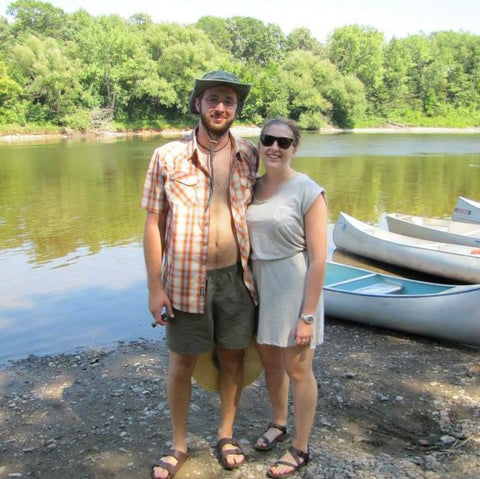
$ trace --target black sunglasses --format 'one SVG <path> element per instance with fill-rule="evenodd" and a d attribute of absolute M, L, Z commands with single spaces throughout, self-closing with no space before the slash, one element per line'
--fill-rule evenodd
<path fill-rule="evenodd" d="M 286 137 L 278 137 L 270 135 L 261 135 L 260 140 L 262 144 L 263 145 L 267 147 L 272 146 L 276 140 L 278 146 L 282 149 L 287 149 L 291 146 L 294 141 L 294 139 Z"/>

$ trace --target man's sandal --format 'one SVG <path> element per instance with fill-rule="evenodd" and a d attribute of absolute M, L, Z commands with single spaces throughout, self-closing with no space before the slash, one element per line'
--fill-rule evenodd
<path fill-rule="evenodd" d="M 223 438 L 217 441 L 217 449 L 219 461 L 223 467 L 227 470 L 232 470 L 241 466 L 245 461 L 245 454 L 240 447 L 238 443 L 235 439 L 231 438 Z M 242 455 L 243 459 L 238 463 L 233 464 L 229 464 L 226 458 L 229 455 Z M 231 445 L 232 447 L 224 450 L 223 447 L 226 445 Z"/>
<path fill-rule="evenodd" d="M 172 449 L 161 457 L 166 458 L 173 457 L 177 460 L 176 464 L 172 464 L 167 462 L 162 459 L 156 461 L 151 464 L 150 469 L 150 473 L 151 479 L 156 479 L 154 468 L 161 468 L 169 472 L 165 479 L 172 479 L 179 470 L 184 464 L 188 457 L 188 451 L 185 453 L 176 449 Z"/>
<path fill-rule="evenodd" d="M 272 478 L 283 478 L 291 475 L 299 470 L 303 467 L 307 465 L 309 461 L 309 449 L 306 453 L 292 446 L 287 450 L 291 455 L 295 461 L 295 463 L 279 460 L 274 463 L 266 473 L 267 477 Z M 271 471 L 271 469 L 280 465 L 284 465 L 293 468 L 293 469 L 285 473 L 280 473 L 276 474 Z"/>
<path fill-rule="evenodd" d="M 254 446 L 256 450 L 261 451 L 268 451 L 274 448 L 277 442 L 283 441 L 288 437 L 287 427 L 272 422 L 272 423 L 268 424 L 267 430 L 265 432 L 257 441 Z M 282 433 L 275 437 L 271 440 L 267 439 L 266 435 L 271 428 L 279 430 Z M 258 440 L 262 440 L 264 443 L 262 446 L 258 445 Z"/>

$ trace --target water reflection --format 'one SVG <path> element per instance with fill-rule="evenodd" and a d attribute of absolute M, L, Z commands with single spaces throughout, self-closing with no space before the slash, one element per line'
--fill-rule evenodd
<path fill-rule="evenodd" d="M 20 358 L 30 354 L 41 355 L 75 350 L 79 347 L 111 345 L 118 341 L 142 337 L 147 338 L 157 338 L 162 335 L 150 327 L 150 318 L 146 306 L 146 287 L 141 244 L 135 243 L 127 246 L 104 248 L 96 254 L 89 254 L 81 249 L 65 257 L 31 269 L 21 251 L 7 251 L 2 257 L 0 268 L 3 273 L 0 277 L 0 334 L 2 341 L 0 352 L 0 364 L 10 359 Z M 69 264 L 70 268 L 63 268 L 64 264 Z"/>
<path fill-rule="evenodd" d="M 143 217 L 138 205 L 146 167 L 151 153 L 150 145 L 143 147 L 143 142 L 122 142 L 110 144 L 82 143 L 66 143 L 27 147 L 0 147 L 0 217 L 2 221 L 0 228 L 0 249 L 23 248 L 32 263 L 41 264 L 66 255 L 84 246 L 91 253 L 99 252 L 102 247 L 128 243 L 139 239 Z"/>
<path fill-rule="evenodd" d="M 112 143 L 68 142 L 43 145 L 0 146 L 0 249 L 23 248 L 32 263 L 41 264 L 66 255 L 83 246 L 91 253 L 99 252 L 102 247 L 139 241 L 144 216 L 138 205 L 146 167 L 154 147 L 169 140 L 156 138 L 147 140 L 123 140 Z M 480 190 L 480 135 L 306 135 L 293 166 L 307 173 L 325 187 L 329 198 L 330 220 L 334 221 L 342 210 L 365 221 L 376 222 L 385 211 L 396 211 L 429 216 L 448 217 L 458 194 L 476 199 Z"/>

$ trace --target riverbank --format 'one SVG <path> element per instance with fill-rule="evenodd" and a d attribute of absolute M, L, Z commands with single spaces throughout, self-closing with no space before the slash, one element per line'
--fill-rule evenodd
<path fill-rule="evenodd" d="M 317 349 L 313 366 L 319 389 L 317 413 L 311 439 L 311 463 L 293 478 L 425 479 L 480 478 L 480 362 L 477 350 L 339 321 L 327 320 L 325 345 Z M 167 354 L 164 342 L 139 340 L 107 350 L 86 350 L 78 353 L 29 358 L 12 363 L 0 370 L 0 478 L 73 479 L 138 479 L 148 477 L 148 464 L 169 446 L 170 428 L 165 393 Z M 270 419 L 263 375 L 244 391 L 236 422 L 236 435 L 248 456 L 247 463 L 237 471 L 227 472 L 221 469 L 215 456 L 216 428 L 218 424 L 218 396 L 194 384 L 189 424 L 190 458 L 176 478 L 212 479 L 217 478 L 264 478 L 267 466 L 281 453 L 281 447 L 265 454 L 255 451 L 252 444 Z"/>
<path fill-rule="evenodd" d="M 56 134 L 49 133 L 27 134 L 10 134 L 0 135 L 0 143 L 15 143 L 35 141 L 76 140 L 80 139 L 105 140 L 129 137 L 153 137 L 158 136 L 170 138 L 177 137 L 190 132 L 191 130 L 172 129 L 162 130 L 163 131 L 150 130 L 126 132 L 118 132 L 108 131 L 95 133 L 75 134 L 60 133 Z M 315 133 L 322 134 L 331 134 L 352 133 L 356 134 L 375 133 L 386 133 L 390 134 L 397 133 L 446 134 L 480 134 L 480 127 L 464 128 L 422 127 L 410 127 L 394 125 L 385 127 L 346 129 L 340 129 L 332 127 L 323 128 Z M 252 126 L 233 126 L 232 131 L 239 136 L 254 137 L 260 134 L 260 127 Z"/>

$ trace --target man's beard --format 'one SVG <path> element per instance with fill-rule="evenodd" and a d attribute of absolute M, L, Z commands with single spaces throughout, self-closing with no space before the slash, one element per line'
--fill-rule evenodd
<path fill-rule="evenodd" d="M 233 123 L 235 118 L 233 114 L 232 118 L 221 125 L 216 125 L 200 108 L 200 118 L 203 125 L 207 131 L 213 139 L 218 139 L 225 135 L 228 131 Z"/>

